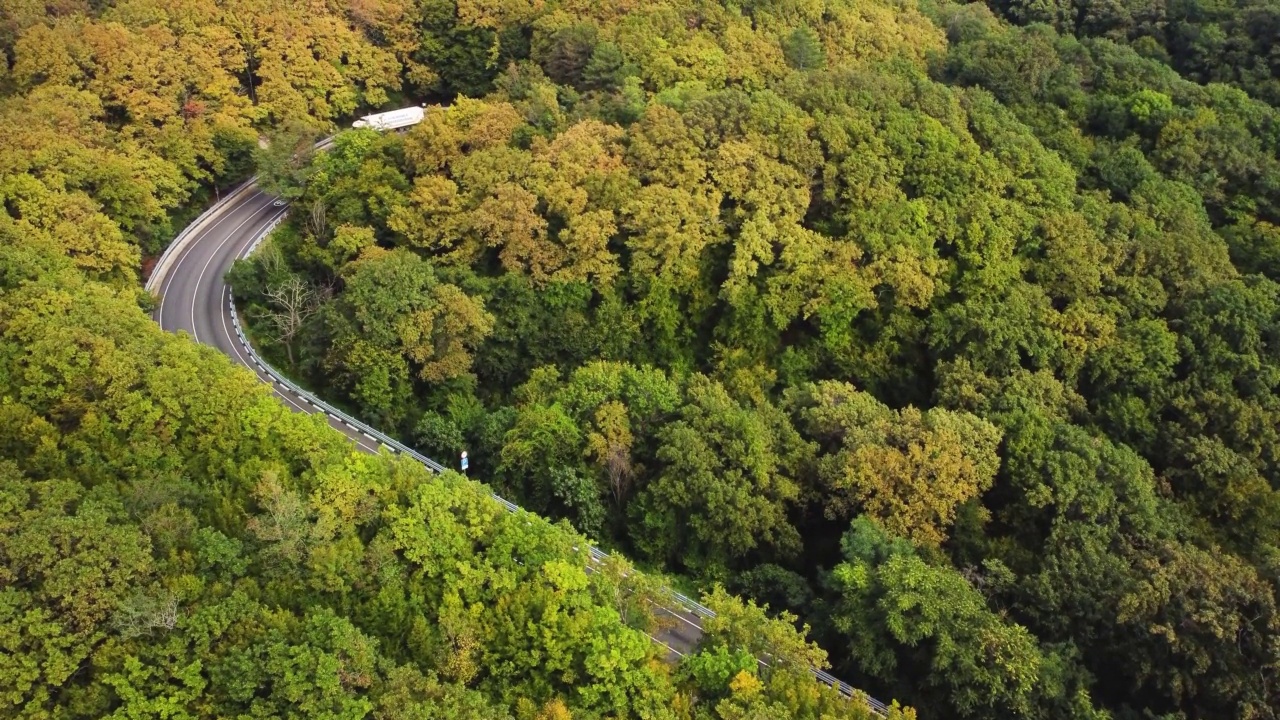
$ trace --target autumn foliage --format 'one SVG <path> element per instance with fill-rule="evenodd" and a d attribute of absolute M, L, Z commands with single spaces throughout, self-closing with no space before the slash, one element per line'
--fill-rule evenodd
<path fill-rule="evenodd" d="M 863 711 L 814 685 L 800 666 L 827 661 L 844 680 L 934 718 L 1276 719 L 1280 700 L 1280 113 L 1273 8 L 1266 3 L 968 3 L 883 0 L 498 0 L 16 2 L 0 9 L 0 448 L 0 694 L 27 716 L 127 714 L 726 719 L 847 717 Z M 227 277 L 262 353 L 328 398 L 443 461 L 469 451 L 471 474 L 561 526 L 505 515 L 471 484 L 351 453 L 317 423 L 288 415 L 221 359 L 157 332 L 141 314 L 136 272 L 203 204 L 256 171 L 262 188 L 293 201 L 289 223 Z M 662 664 L 644 633 L 654 628 L 638 573 L 583 573 L 576 531 L 706 594 L 725 619 L 678 665 Z M 426 102 L 426 120 L 402 135 L 344 130 L 325 153 L 309 149 L 360 112 Z"/>

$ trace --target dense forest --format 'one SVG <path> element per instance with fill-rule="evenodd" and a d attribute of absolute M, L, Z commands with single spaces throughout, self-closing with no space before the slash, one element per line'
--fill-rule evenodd
<path fill-rule="evenodd" d="M 156 302 L 139 284 L 147 263 L 200 208 L 271 160 L 259 141 L 294 123 L 320 128 L 408 92 L 435 93 L 418 8 L 383 5 L 143 0 L 113 3 L 67 2 L 0 5 L 0 464 L 0 718 L 347 718 L 495 720 L 586 720 L 629 717 L 680 720 L 870 718 L 868 707 L 812 680 L 811 667 L 828 667 L 827 654 L 807 639 L 796 619 L 708 585 L 703 600 L 719 614 L 704 622 L 701 645 L 674 664 L 652 637 L 672 621 L 654 605 L 668 602 L 663 577 L 638 571 L 616 555 L 599 565 L 586 562 L 587 539 L 568 526 L 500 506 L 484 486 L 450 472 L 437 478 L 415 462 L 362 454 L 318 418 L 290 413 L 249 373 L 211 349 L 161 331 L 146 313 Z M 893 720 L 915 717 L 894 707 Z"/>
<path fill-rule="evenodd" d="M 67 260 L 33 247 L 0 247 L 0 377 L 3 381 L 0 481 L 0 705 L 3 717 L 247 717 L 529 720 L 618 717 L 682 718 L 863 717 L 865 710 L 813 681 L 802 663 L 757 669 L 759 652 L 822 664 L 823 653 L 786 624 L 718 590 L 707 599 L 721 614 L 708 628 L 702 649 L 671 669 L 646 633 L 655 630 L 657 587 L 616 558 L 589 575 L 583 567 L 584 538 L 526 513 L 511 514 L 478 485 L 453 474 L 436 479 L 417 463 L 355 453 L 348 441 L 316 418 L 291 414 L 247 373 L 207 348 L 161 332 L 129 296 L 82 277 Z"/>
<path fill-rule="evenodd" d="M 1269 102 L 1268 49 L 1246 43 L 1260 9 L 1228 10 L 1230 29 L 1189 9 L 1184 20 L 1119 20 L 1090 5 L 1073 24 L 1038 8 L 940 4 L 638 2 L 622 6 L 511 3 L 460 14 L 436 87 L 451 97 L 403 137 L 345 132 L 327 154 L 297 153 L 317 132 L 293 127 L 263 167 L 272 186 L 295 200 L 294 223 L 231 279 L 282 366 L 365 417 L 445 459 L 463 450 L 501 491 L 649 564 L 732 589 L 810 621 L 841 674 L 875 692 L 912 701 L 924 717 L 1274 717 L 1280 705 L 1280 618 L 1276 611 L 1280 462 L 1280 264 L 1280 115 Z M 270 324 L 269 289 L 287 282 L 306 284 L 315 312 L 284 344 Z M 1220 27 L 1250 63 L 1205 45 Z"/>
<path fill-rule="evenodd" d="M 587 574 L 579 535 L 526 513 L 510 514 L 480 486 L 451 473 L 437 479 L 415 462 L 363 455 L 316 417 L 292 414 L 244 371 L 213 351 L 159 330 L 131 295 L 86 279 L 66 260 L 37 247 L 0 246 L 0 376 L 3 386 L 0 422 L 0 649 L 0 716 L 31 718 L 163 718 L 230 717 L 533 720 L 621 717 L 670 718 L 870 718 L 864 707 L 813 681 L 804 662 L 823 664 L 825 655 L 787 624 L 718 590 L 706 599 L 720 616 L 707 624 L 702 649 L 671 668 L 648 636 L 659 621 L 652 604 L 660 590 L 617 558 Z M 755 658 L 764 652 L 796 662 L 759 669 Z"/>
<path fill-rule="evenodd" d="M 957 4 L 943 0 L 372 0 L 295 2 L 252 0 L 11 1 L 0 14 L 0 200 L 0 413 L 0 476 L 0 689 L 25 716 L 258 716 L 770 719 L 855 717 L 863 711 L 812 684 L 799 667 L 815 661 L 876 696 L 912 704 L 922 718 L 1280 718 L 1280 129 L 1280 7 L 1269 1 Z M 476 485 L 384 458 L 357 456 L 320 422 L 289 415 L 224 359 L 150 325 L 138 273 L 194 210 L 256 169 L 264 186 L 294 202 L 290 222 L 228 276 L 261 350 L 303 384 L 444 461 L 468 449 L 472 475 L 560 525 L 502 513 Z M 669 667 L 649 642 L 644 575 L 582 572 L 577 532 L 702 589 L 725 618 L 696 655 Z M 362 108 L 429 102 L 426 120 L 403 135 L 346 130 L 325 153 L 308 150 Z M 285 286 L 306 305 L 305 322 L 282 325 L 272 299 Z M 797 662 L 759 668 L 760 653 L 781 653 Z"/>

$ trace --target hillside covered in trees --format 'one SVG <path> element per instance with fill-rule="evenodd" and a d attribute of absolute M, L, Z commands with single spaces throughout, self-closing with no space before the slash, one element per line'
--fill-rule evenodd
<path fill-rule="evenodd" d="M 825 718 L 857 715 L 787 664 L 761 671 L 754 639 L 768 636 L 795 658 L 822 658 L 854 685 L 917 707 L 920 718 L 1276 719 L 1280 708 L 1280 103 L 1274 3 L 972 3 L 896 0 L 416 0 L 269 3 L 259 0 L 10 3 L 0 16 L 0 129 L 0 367 L 4 493 L 0 510 L 0 683 L 6 703 L 32 717 L 121 715 L 595 718 Z M 257 168 L 268 188 L 293 201 L 291 222 L 229 276 L 261 349 L 305 384 L 441 460 L 469 450 L 472 476 L 646 565 L 795 614 L 822 651 L 722 591 L 711 596 L 729 620 L 692 659 L 668 667 L 642 635 L 652 624 L 632 575 L 582 574 L 570 530 L 504 515 L 473 485 L 384 459 L 357 457 L 321 424 L 287 414 L 224 360 L 149 325 L 137 273 L 195 208 Z M 402 136 L 345 131 L 324 154 L 306 150 L 361 108 L 431 102 L 425 121 Z M 308 321 L 283 333 L 272 324 L 274 287 L 302 287 Z"/>
<path fill-rule="evenodd" d="M 0 718 L 345 718 L 499 720 L 870 718 L 866 703 L 815 683 L 809 669 L 829 664 L 791 621 L 713 587 L 703 598 L 719 615 L 705 622 L 701 645 L 674 663 L 652 638 L 670 621 L 654 608 L 667 601 L 660 576 L 639 573 L 618 556 L 588 570 L 587 540 L 567 525 L 504 509 L 482 485 L 450 473 L 438 478 L 414 462 L 363 454 L 317 418 L 289 413 L 253 376 L 210 349 L 161 331 L 145 312 L 155 303 L 138 282 L 145 265 L 189 218 L 271 158 L 256 156 L 260 138 L 287 121 L 322 127 L 407 91 L 427 93 L 436 76 L 420 60 L 417 8 L 354 4 L 169 1 L 0 4 L 0 479 Z M 915 714 L 892 708 L 892 719 L 909 720 Z"/>
<path fill-rule="evenodd" d="M 434 477 L 414 461 L 364 455 L 318 418 L 291 413 L 248 373 L 209 349 L 160 331 L 129 295 L 86 279 L 66 260 L 34 247 L 0 246 L 0 448 L 0 717 L 226 718 L 230 717 L 539 720 L 582 718 L 871 718 L 865 706 L 813 681 L 805 662 L 824 663 L 824 654 L 788 625 L 718 590 L 706 598 L 720 616 L 708 624 L 701 649 L 671 667 L 650 637 L 660 620 L 651 601 L 663 602 L 655 583 L 616 558 L 587 574 L 584 537 L 526 513 L 510 514 L 484 488 L 455 474 Z M 767 652 L 794 662 L 760 669 L 755 658 Z"/>

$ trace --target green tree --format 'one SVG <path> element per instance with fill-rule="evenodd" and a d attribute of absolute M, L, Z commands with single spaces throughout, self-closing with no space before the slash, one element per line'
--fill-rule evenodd
<path fill-rule="evenodd" d="M 831 451 L 819 461 L 819 476 L 823 484 L 823 502 L 828 518 L 849 519 L 857 509 L 895 536 L 905 537 L 922 544 L 941 544 L 958 508 L 992 486 L 999 463 L 996 452 L 1001 433 L 992 425 L 974 416 L 936 408 L 923 413 L 911 407 L 897 413 L 847 384 L 827 382 L 803 388 L 792 399 L 807 435 L 823 440 Z"/>
<path fill-rule="evenodd" d="M 795 69 L 806 70 L 820 67 L 824 61 L 824 55 L 819 35 L 809 26 L 800 26 L 791 31 L 783 41 L 783 50 L 788 64 Z"/>
<path fill-rule="evenodd" d="M 265 148 L 259 149 L 255 155 L 255 162 L 258 168 L 259 184 L 264 190 L 287 200 L 298 200 L 305 193 L 312 173 L 311 162 L 313 155 L 313 145 L 320 135 L 316 131 L 300 121 L 295 121 L 269 140 Z"/>
<path fill-rule="evenodd" d="M 795 473 L 811 451 L 779 410 L 770 406 L 750 407 L 735 402 L 722 386 L 702 376 L 691 377 L 677 419 L 659 430 L 654 478 L 638 495 L 633 511 L 637 526 L 631 534 L 638 547 L 651 557 L 678 562 L 689 569 L 714 577 L 752 553 L 786 558 L 798 550 L 799 537 L 787 514 L 800 495 Z"/>
<path fill-rule="evenodd" d="M 905 541 L 891 538 L 869 521 L 856 519 L 842 541 L 845 561 L 832 570 L 830 581 L 834 595 L 831 610 L 831 624 L 848 645 L 851 659 L 867 673 L 883 678 L 915 676 L 935 701 L 962 716 L 981 716 L 993 711 L 1018 716 L 1038 716 L 1042 693 L 1063 693 L 1068 689 L 1044 682 L 1050 660 L 1029 631 L 990 610 L 981 594 L 953 569 L 929 566 Z M 1099 717 L 1085 697 L 1082 717 Z"/>
<path fill-rule="evenodd" d="M 333 349 L 325 363 L 337 374 L 340 386 L 368 412 L 396 423 L 406 415 L 406 402 L 415 380 L 437 384 L 469 375 L 473 350 L 491 329 L 493 321 L 480 300 L 467 295 L 457 286 L 439 281 L 431 264 L 406 251 L 388 251 L 372 248 L 346 267 L 345 288 L 321 316 L 325 334 L 331 340 Z"/>

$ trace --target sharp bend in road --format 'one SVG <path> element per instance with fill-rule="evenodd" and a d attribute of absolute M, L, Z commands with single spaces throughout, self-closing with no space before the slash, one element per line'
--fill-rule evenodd
<path fill-rule="evenodd" d="M 312 413 L 321 411 L 310 400 L 274 383 L 270 375 L 257 366 L 235 332 L 236 324 L 231 312 L 231 294 L 224 278 L 234 261 L 247 255 L 255 240 L 288 211 L 272 197 L 251 186 L 236 196 L 229 198 L 202 227 L 192 227 L 192 233 L 181 247 L 175 247 L 171 262 L 166 272 L 153 289 L 160 295 L 160 305 L 153 315 L 164 331 L 185 331 L 199 342 L 213 346 L 256 373 L 260 379 L 273 387 L 275 394 L 296 411 Z M 353 440 L 363 450 L 376 453 L 379 449 L 377 441 L 337 418 L 329 416 L 330 424 Z"/>
<path fill-rule="evenodd" d="M 313 399 L 282 385 L 257 363 L 257 359 L 241 341 L 231 303 L 230 289 L 223 280 L 232 264 L 252 251 L 258 239 L 288 212 L 275 198 L 249 186 L 219 206 L 216 213 L 203 222 L 198 220 L 174 248 L 165 268 L 157 267 L 165 273 L 148 286 L 160 294 L 160 304 L 153 316 L 164 330 L 172 332 L 184 331 L 203 344 L 213 346 L 258 375 L 286 405 L 299 412 L 314 413 L 324 412 Z M 697 615 L 684 611 L 667 611 L 675 617 L 674 627 L 653 638 L 678 656 L 690 652 L 702 633 Z M 330 425 L 347 436 L 364 451 L 377 453 L 381 443 L 358 428 L 333 415 L 325 413 Z"/>
<path fill-rule="evenodd" d="M 250 182 L 219 202 L 179 235 L 157 264 L 146 287 L 159 295 L 161 301 L 153 316 L 164 330 L 172 332 L 184 331 L 200 342 L 214 347 L 257 374 L 287 406 L 298 412 L 326 414 L 329 424 L 355 442 L 365 452 L 376 453 L 382 448 L 395 451 L 396 442 L 372 429 L 347 420 L 304 391 L 274 376 L 242 338 L 225 276 L 235 260 L 246 256 L 256 247 L 257 241 L 283 218 L 288 208 L 274 197 L 259 190 Z M 692 652 L 702 634 L 700 617 L 712 615 L 711 611 L 680 595 L 676 602 L 658 609 L 674 618 L 653 640 L 667 648 L 673 658 Z M 850 696 L 858 691 L 824 672 L 816 671 L 818 679 Z M 874 699 L 866 698 L 877 715 L 886 715 L 886 707 Z M 442 466 L 416 453 L 412 455 L 437 472 Z M 593 547 L 590 555 L 597 560 L 605 555 Z M 516 507 L 503 500 L 510 510 Z"/>

